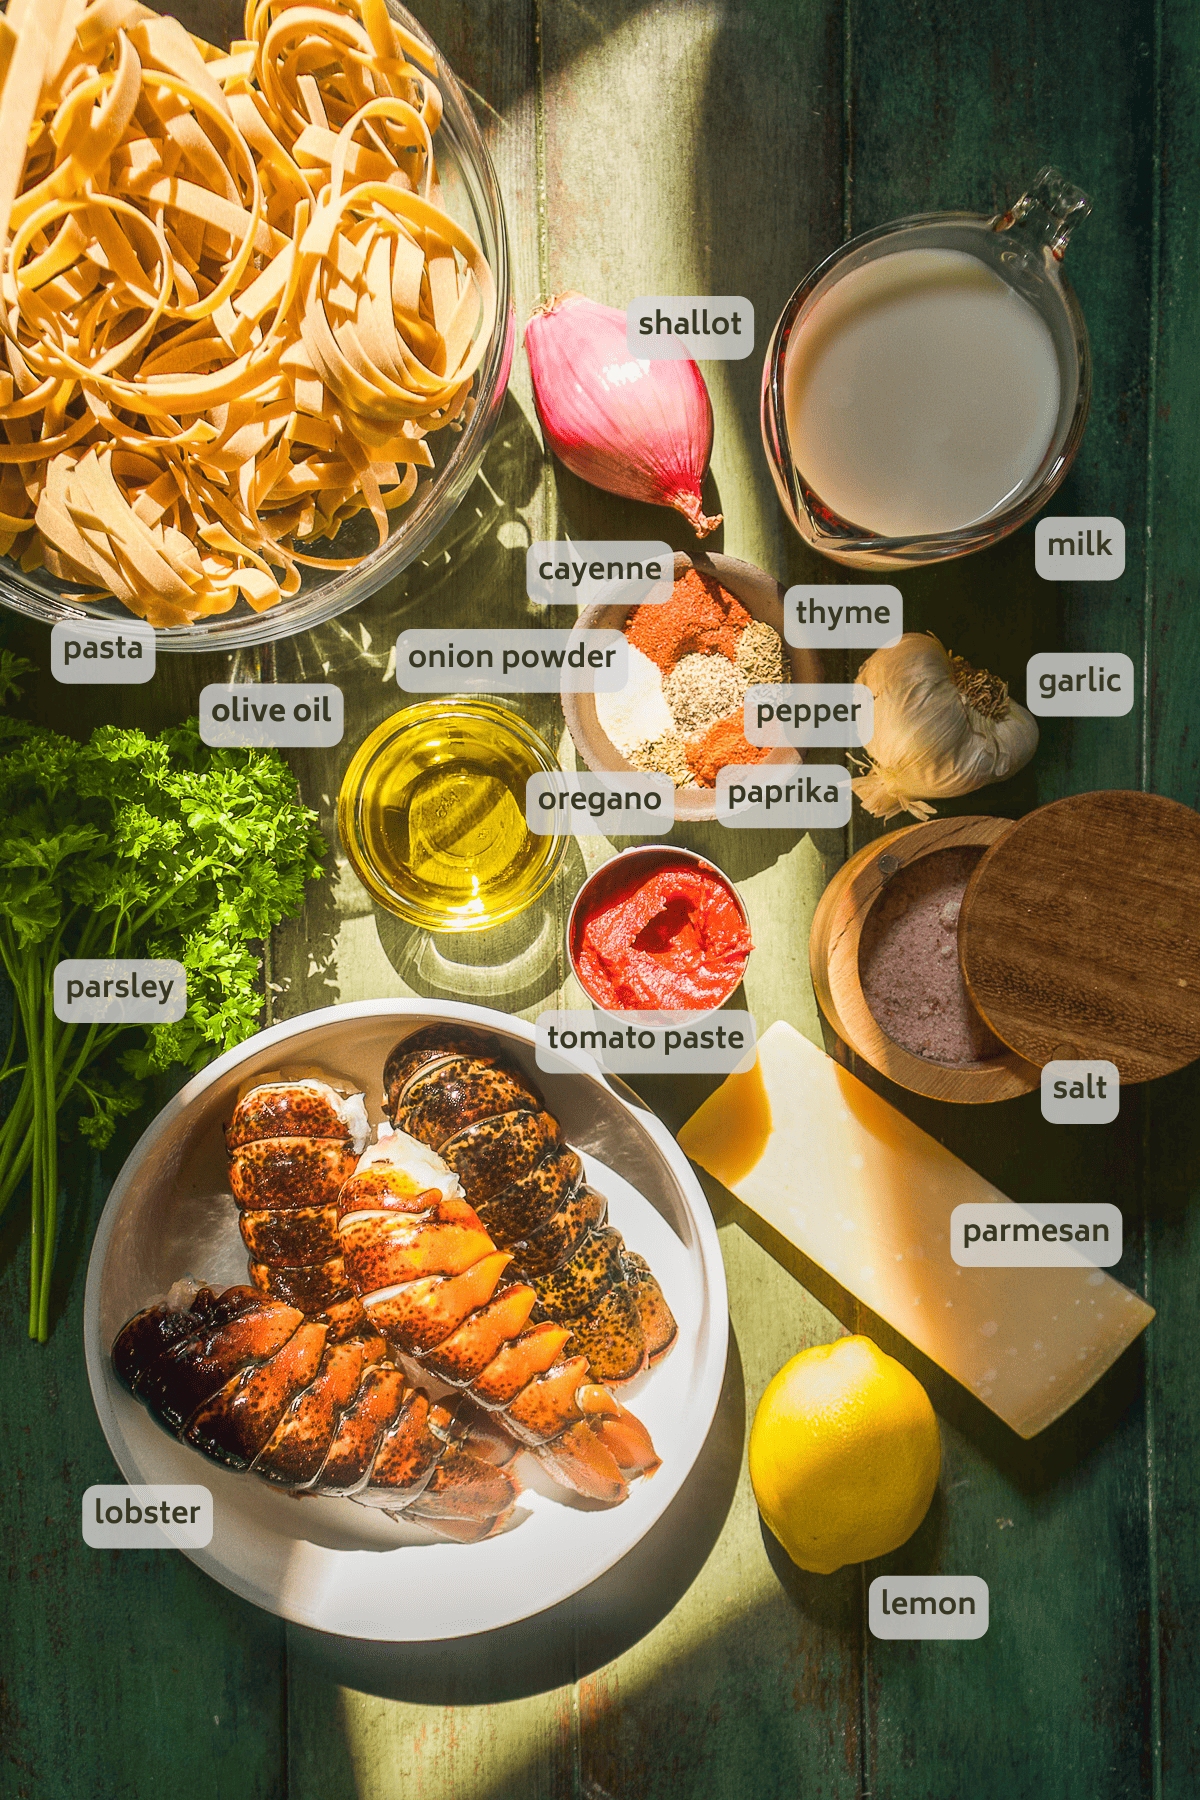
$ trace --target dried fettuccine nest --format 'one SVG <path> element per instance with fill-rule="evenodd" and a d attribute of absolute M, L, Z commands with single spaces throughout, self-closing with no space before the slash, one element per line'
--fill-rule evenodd
<path fill-rule="evenodd" d="M 495 281 L 480 249 L 441 207 L 432 142 L 442 111 L 427 49 L 390 19 L 381 0 L 247 0 L 244 38 L 223 52 L 130 0 L 14 0 L 0 26 L 0 221 L 3 353 L 0 359 L 0 552 L 71 583 L 112 594 L 155 625 L 171 626 L 230 609 L 241 595 L 260 611 L 300 587 L 300 565 L 341 569 L 361 559 L 312 555 L 309 541 L 334 537 L 344 521 L 367 508 L 383 543 L 391 511 L 412 497 L 420 469 L 433 467 L 427 435 L 462 418 L 495 320 Z"/>

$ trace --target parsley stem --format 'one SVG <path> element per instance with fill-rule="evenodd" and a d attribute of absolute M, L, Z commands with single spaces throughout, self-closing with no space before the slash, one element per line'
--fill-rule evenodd
<path fill-rule="evenodd" d="M 50 1293 L 57 1225 L 58 1175 L 58 1139 L 56 1114 L 53 1109 L 49 1112 L 44 1136 L 45 1158 L 44 1201 L 45 1214 L 43 1262 L 38 1291 L 37 1340 L 45 1343 L 49 1336 Z M 44 1074 L 47 1095 L 55 1095 L 54 1017 L 53 1006 L 53 965 L 47 961 L 43 972 L 42 1007 Z"/>
<path fill-rule="evenodd" d="M 185 887 L 203 873 L 219 866 L 219 859 L 215 857 L 208 857 L 197 863 L 193 869 L 176 883 L 173 888 L 165 889 L 156 901 L 141 912 L 133 923 L 131 929 L 131 937 L 135 940 L 140 939 L 145 927 L 168 901 L 178 902 L 179 889 Z M 202 915 L 197 906 L 197 923 Z"/>
<path fill-rule="evenodd" d="M 16 1051 L 18 1036 L 18 1030 L 17 1019 L 14 1010 L 14 1017 L 6 1054 L 3 1063 L 0 1067 L 0 1083 L 7 1079 L 10 1075 L 20 1072 L 20 1068 L 13 1066 L 13 1058 Z"/>
<path fill-rule="evenodd" d="M 31 1161 L 34 1137 L 33 1123 L 29 1122 L 20 1141 L 20 1147 L 14 1157 L 0 1156 L 0 1167 L 7 1163 L 7 1171 L 0 1186 L 0 1212 L 1 1214 L 27 1170 Z M 31 1078 L 23 1086 L 19 1099 L 22 1117 L 31 1111 Z M 5 1129 L 15 1116 L 15 1110 L 5 1122 Z"/>
<path fill-rule="evenodd" d="M 44 1080 L 45 1068 L 40 1050 L 37 1014 L 38 1000 L 41 990 L 36 963 L 31 959 L 25 972 L 25 979 L 17 984 L 17 992 L 29 1053 L 33 1103 L 33 1144 L 32 1167 L 29 1336 L 36 1339 L 39 1334 L 39 1304 L 44 1246 L 45 1213 L 44 1208 L 45 1155 L 44 1150 L 48 1109 Z"/>
<path fill-rule="evenodd" d="M 4 1207 L 28 1166 L 32 1154 L 34 1135 L 32 1119 L 33 1103 L 33 1078 L 28 1062 L 16 1097 L 0 1129 L 0 1168 L 8 1167 L 0 1187 L 0 1212 Z M 20 960 L 7 928 L 6 921 L 0 920 L 0 955 L 14 992 L 14 1037 L 19 1023 L 27 1044 L 27 1059 L 31 1052 L 17 971 Z M 20 1147 L 14 1157 L 10 1149 L 12 1142 L 18 1142 Z"/>
<path fill-rule="evenodd" d="M 0 1127 L 0 1170 L 4 1171 L 0 1181 L 0 1214 L 32 1162 L 35 1138 L 34 1125 L 29 1117 L 33 1106 L 33 1080 L 31 1071 L 27 1071 L 12 1109 Z M 91 1025 L 69 1073 L 64 1077 L 61 1072 L 66 1062 L 69 1043 L 77 1028 L 67 1026 L 57 1036 L 54 1067 L 55 1090 L 64 1101 L 80 1081 L 81 1074 L 94 1054 L 103 1049 L 116 1035 L 120 1027 L 111 1027 L 103 1033 L 97 1025 Z M 13 1153 L 10 1145 L 19 1141 L 19 1148 Z"/>
<path fill-rule="evenodd" d="M 48 1337 L 50 1269 L 52 1265 L 57 1216 L 57 1125 L 50 1099 L 54 1092 L 54 1060 L 52 991 L 53 964 L 48 957 L 27 956 L 22 960 L 17 953 L 17 946 L 0 933 L 0 953 L 13 986 L 27 1048 L 27 1069 L 21 1092 L 29 1088 L 32 1119 L 28 1134 L 32 1167 L 29 1336 L 43 1342 Z M 21 1117 L 20 1097 L 5 1124 L 5 1135 Z M 6 1182 L 5 1202 L 11 1190 Z"/>

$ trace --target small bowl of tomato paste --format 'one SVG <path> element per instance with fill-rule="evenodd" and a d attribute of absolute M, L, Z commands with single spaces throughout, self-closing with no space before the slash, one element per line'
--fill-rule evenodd
<path fill-rule="evenodd" d="M 572 967 L 584 990 L 601 1011 L 711 1011 L 726 1002 L 740 984 L 752 945 L 747 911 L 732 882 L 717 866 L 692 850 L 649 844 L 621 851 L 593 873 L 579 891 L 567 922 L 567 945 Z"/>

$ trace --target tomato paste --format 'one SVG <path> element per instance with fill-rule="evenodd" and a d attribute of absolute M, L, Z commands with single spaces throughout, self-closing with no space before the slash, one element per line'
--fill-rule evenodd
<path fill-rule="evenodd" d="M 585 910 L 576 928 L 575 958 L 580 981 L 600 1006 L 614 1010 L 706 1010 L 721 1004 L 739 983 L 751 946 L 750 933 L 730 888 L 717 876 L 687 864 L 666 864 L 646 876 L 635 876 Z"/>

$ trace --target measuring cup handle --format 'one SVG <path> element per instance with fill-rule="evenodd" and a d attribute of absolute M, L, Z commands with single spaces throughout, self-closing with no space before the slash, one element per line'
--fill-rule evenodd
<path fill-rule="evenodd" d="M 1020 196 L 1010 209 L 992 220 L 992 229 L 998 232 L 1009 232 L 1039 248 L 1048 248 L 1056 261 L 1061 261 L 1072 232 L 1091 210 L 1091 199 L 1080 189 L 1070 184 L 1059 170 L 1047 165 L 1039 172 L 1030 188 Z"/>

